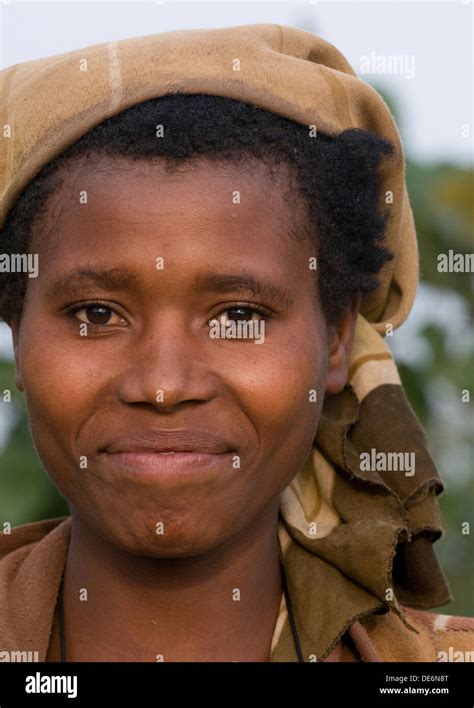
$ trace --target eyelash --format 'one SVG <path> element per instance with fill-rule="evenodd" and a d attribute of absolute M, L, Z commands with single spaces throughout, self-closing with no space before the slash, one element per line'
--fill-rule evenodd
<path fill-rule="evenodd" d="M 265 322 L 272 318 L 272 313 L 266 308 L 262 306 L 246 303 L 240 303 L 236 302 L 230 304 L 224 309 L 220 311 L 216 317 L 225 312 L 235 309 L 242 309 L 247 310 L 253 314 L 259 314 Z M 116 315 L 121 316 L 108 303 L 101 301 L 92 301 L 78 303 L 73 306 L 68 308 L 65 313 L 72 321 L 78 312 L 84 309 L 92 308 L 98 306 L 109 310 Z M 113 327 L 113 325 L 104 324 L 88 323 L 77 320 L 82 324 L 86 324 L 88 328 L 95 330 L 102 330 Z"/>

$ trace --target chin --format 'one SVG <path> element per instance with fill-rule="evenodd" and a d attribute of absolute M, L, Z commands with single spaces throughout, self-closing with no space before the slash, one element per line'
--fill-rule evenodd
<path fill-rule="evenodd" d="M 181 557 L 202 555 L 220 545 L 222 539 L 214 535 L 208 524 L 204 524 L 202 520 L 183 515 L 178 518 L 171 519 L 163 513 L 161 521 L 164 526 L 157 531 L 157 515 L 139 516 L 124 512 L 123 516 L 111 518 L 97 514 L 92 527 L 110 544 L 129 554 L 153 557 Z M 116 523 L 118 517 L 121 523 Z"/>

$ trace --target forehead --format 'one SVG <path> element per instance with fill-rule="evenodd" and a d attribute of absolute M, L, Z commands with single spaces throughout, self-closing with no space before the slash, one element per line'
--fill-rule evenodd
<path fill-rule="evenodd" d="M 220 218 L 224 221 L 241 219 L 259 222 L 265 220 L 270 227 L 278 222 L 278 230 L 281 236 L 290 235 L 297 241 L 304 241 L 308 231 L 308 218 L 306 206 L 298 190 L 297 180 L 292 168 L 285 162 L 276 165 L 252 158 L 212 161 L 205 158 L 194 158 L 179 164 L 169 164 L 162 158 L 130 160 L 122 157 L 96 154 L 73 159 L 59 170 L 60 184 L 46 200 L 45 208 L 33 229 L 33 236 L 47 235 L 44 246 L 63 240 L 63 234 L 58 233 L 59 227 L 78 217 L 85 221 L 98 218 L 101 210 L 112 209 L 117 217 L 137 222 L 137 209 L 148 212 L 152 201 L 160 200 L 159 209 L 154 209 L 153 218 L 159 218 L 169 208 L 174 210 L 174 218 L 179 218 L 180 214 L 190 209 L 201 218 Z"/>
<path fill-rule="evenodd" d="M 34 247 L 40 254 L 43 276 L 49 280 L 58 270 L 69 271 L 72 265 L 83 267 L 107 262 L 114 267 L 126 265 L 131 271 L 150 271 L 150 265 L 160 258 L 184 278 L 188 273 L 194 276 L 204 267 L 213 272 L 239 273 L 252 267 L 256 275 L 273 270 L 276 276 L 287 279 L 306 278 L 309 257 L 314 256 L 314 247 L 308 235 L 305 208 L 295 197 L 291 172 L 283 166 L 271 174 L 263 163 L 214 163 L 207 161 L 191 161 L 171 170 L 161 161 L 134 161 L 115 158 L 74 165 L 63 174 L 63 182 L 50 199 L 34 236 Z"/>

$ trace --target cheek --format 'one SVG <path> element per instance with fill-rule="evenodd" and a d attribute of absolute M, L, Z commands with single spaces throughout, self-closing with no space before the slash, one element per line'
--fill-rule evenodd
<path fill-rule="evenodd" d="M 324 339 L 318 335 L 318 326 L 295 327 L 286 337 L 274 342 L 269 338 L 263 345 L 249 344 L 250 351 L 243 354 L 241 349 L 232 359 L 232 370 L 225 376 L 229 387 L 236 392 L 240 406 L 257 431 L 260 443 L 268 455 L 282 450 L 296 447 L 314 436 L 322 404 L 327 367 L 327 349 Z"/>
<path fill-rule="evenodd" d="M 23 383 L 25 399 L 32 436 L 39 454 L 44 463 L 46 455 L 53 464 L 48 465 L 48 470 L 64 468 L 64 455 L 71 456 L 77 431 L 94 397 L 94 393 L 99 382 L 94 380 L 100 370 L 95 364 L 93 357 L 78 356 L 63 338 L 59 338 L 46 328 L 41 326 L 31 327 L 26 322 L 21 334 L 19 367 Z M 56 457 L 61 452 L 62 458 Z"/>

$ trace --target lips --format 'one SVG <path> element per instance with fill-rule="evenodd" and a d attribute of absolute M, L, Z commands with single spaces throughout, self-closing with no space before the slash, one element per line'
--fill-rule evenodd
<path fill-rule="evenodd" d="M 202 430 L 193 428 L 177 429 L 142 428 L 137 430 L 124 433 L 105 445 L 100 451 L 112 454 L 121 453 L 199 453 L 215 455 L 227 453 L 232 450 L 232 445 L 222 437 L 207 430 Z"/>
<path fill-rule="evenodd" d="M 143 428 L 135 431 L 129 431 L 109 442 L 100 450 L 106 467 L 116 472 L 121 471 L 127 475 L 147 479 L 155 479 L 183 480 L 193 477 L 204 478 L 214 474 L 232 471 L 231 458 L 233 453 L 231 444 L 226 440 L 209 431 L 188 428 L 179 430 Z"/>

